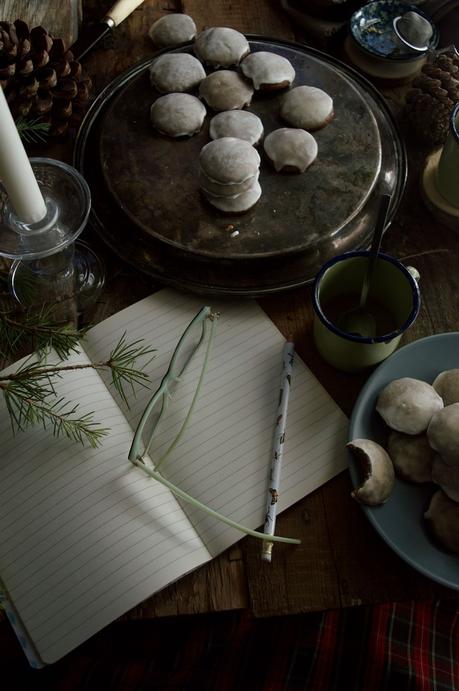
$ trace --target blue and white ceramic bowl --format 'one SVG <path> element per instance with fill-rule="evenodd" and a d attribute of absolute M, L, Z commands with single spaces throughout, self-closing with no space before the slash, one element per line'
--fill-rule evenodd
<path fill-rule="evenodd" d="M 419 53 L 414 53 L 408 49 L 404 49 L 398 42 L 393 29 L 393 19 L 410 11 L 414 11 L 429 21 L 429 17 L 416 6 L 402 2 L 381 0 L 376 0 L 365 5 L 355 12 L 350 19 L 350 31 L 353 39 L 361 49 L 372 56 L 390 60 L 419 60 Z M 435 48 L 439 40 L 439 33 L 435 25 L 431 22 L 433 33 L 430 39 L 426 50 Z"/>

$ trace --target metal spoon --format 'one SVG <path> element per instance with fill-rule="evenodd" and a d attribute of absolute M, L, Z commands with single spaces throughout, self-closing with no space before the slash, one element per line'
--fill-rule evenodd
<path fill-rule="evenodd" d="M 391 195 L 382 195 L 374 230 L 371 247 L 368 257 L 368 263 L 362 286 L 359 306 L 344 313 L 338 321 L 338 326 L 343 330 L 349 333 L 365 337 L 374 337 L 376 333 L 376 324 L 374 316 L 366 309 L 366 304 L 376 263 L 380 249 L 381 242 L 387 215 L 391 199 Z"/>

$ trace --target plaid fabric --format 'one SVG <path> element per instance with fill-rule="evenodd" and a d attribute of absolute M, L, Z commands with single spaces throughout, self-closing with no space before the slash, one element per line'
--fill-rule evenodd
<path fill-rule="evenodd" d="M 4 666 L 2 688 L 6 691 L 148 691 L 152 690 L 221 691 L 294 690 L 331 691 L 459 691 L 459 599 L 449 601 L 424 603 L 394 603 L 332 611 L 323 613 L 254 620 L 248 612 L 139 621 L 124 621 L 115 623 L 54 665 L 38 670 L 30 669 L 7 623 L 0 624 L 0 648 Z"/>

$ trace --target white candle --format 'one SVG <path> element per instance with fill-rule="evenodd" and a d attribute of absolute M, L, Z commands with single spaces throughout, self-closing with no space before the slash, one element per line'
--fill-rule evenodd
<path fill-rule="evenodd" d="M 19 220 L 27 224 L 38 222 L 46 216 L 46 206 L 39 187 L 9 108 L 2 88 L 0 86 L 0 181 L 5 188 L 12 206 Z"/>

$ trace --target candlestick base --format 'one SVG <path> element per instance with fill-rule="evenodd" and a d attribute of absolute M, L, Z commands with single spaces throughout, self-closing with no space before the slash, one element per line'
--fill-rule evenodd
<path fill-rule="evenodd" d="M 104 268 L 99 258 L 85 242 L 77 241 L 62 252 L 35 261 L 25 261 L 15 260 L 12 264 L 9 276 L 9 287 L 11 293 L 24 309 L 40 310 L 44 304 L 56 315 L 60 315 L 64 321 L 85 311 L 99 297 L 104 285 Z"/>

